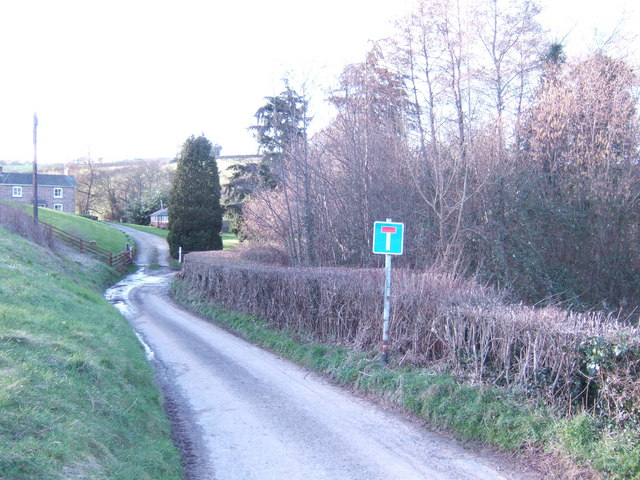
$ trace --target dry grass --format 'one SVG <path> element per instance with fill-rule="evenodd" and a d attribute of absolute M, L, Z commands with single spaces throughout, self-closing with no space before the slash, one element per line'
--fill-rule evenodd
<path fill-rule="evenodd" d="M 56 242 L 50 229 L 44 228 L 40 225 L 30 216 L 19 209 L 14 208 L 0 202 L 0 224 L 9 230 L 38 244 L 49 248 L 53 248 Z"/>

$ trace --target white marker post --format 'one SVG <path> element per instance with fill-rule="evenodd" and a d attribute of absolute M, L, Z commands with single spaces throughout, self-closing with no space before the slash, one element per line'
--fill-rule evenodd
<path fill-rule="evenodd" d="M 374 222 L 373 254 L 385 254 L 385 274 L 384 299 L 382 349 L 382 357 L 384 364 L 388 363 L 389 328 L 390 324 L 391 277 L 392 259 L 392 255 L 401 255 L 403 250 L 404 224 L 400 223 L 393 223 L 390 218 L 384 222 Z"/>

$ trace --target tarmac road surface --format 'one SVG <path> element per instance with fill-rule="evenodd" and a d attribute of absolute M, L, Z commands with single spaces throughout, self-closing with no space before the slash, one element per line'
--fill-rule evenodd
<path fill-rule="evenodd" d="M 471 452 L 451 440 L 428 431 L 423 427 L 356 396 L 293 364 L 242 340 L 175 304 L 167 294 L 172 274 L 165 272 L 149 275 L 142 270 L 108 291 L 106 295 L 127 317 L 146 348 L 148 357 L 156 367 L 178 443 L 187 461 L 188 478 L 198 480 L 281 480 L 360 479 L 364 480 L 463 479 L 510 479 L 537 478 L 518 470 L 497 456 Z M 141 263 L 167 265 L 166 252 L 152 235 L 127 231 L 136 241 Z M 161 258 L 149 259 L 148 250 L 155 250 Z"/>

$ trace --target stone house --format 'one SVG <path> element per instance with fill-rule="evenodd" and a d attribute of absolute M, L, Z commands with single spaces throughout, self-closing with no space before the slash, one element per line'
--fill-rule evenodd
<path fill-rule="evenodd" d="M 76 189 L 77 185 L 73 176 L 54 174 L 38 174 L 38 205 L 60 211 L 71 213 L 75 212 Z M 0 201 L 9 201 L 33 205 L 33 173 L 24 173 L 4 172 L 0 165 Z"/>

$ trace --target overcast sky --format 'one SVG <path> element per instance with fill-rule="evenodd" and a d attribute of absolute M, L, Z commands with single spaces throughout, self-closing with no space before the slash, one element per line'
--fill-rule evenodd
<path fill-rule="evenodd" d="M 393 32 L 389 22 L 406 11 L 411 0 L 182 0 L 178 1 L 150 0 L 0 0 L 0 161 L 31 161 L 33 157 L 32 136 L 33 114 L 38 113 L 38 159 L 40 163 L 64 162 L 88 155 L 110 161 L 132 158 L 174 157 L 187 136 L 203 133 L 213 142 L 222 146 L 222 155 L 255 153 L 257 146 L 247 129 L 265 96 L 277 94 L 282 88 L 281 78 L 291 75 L 297 83 L 307 80 L 317 106 L 325 90 L 346 64 L 361 61 L 371 41 L 382 38 Z M 560 39 L 566 35 L 570 54 L 581 50 L 598 31 L 607 35 L 622 20 L 629 31 L 640 24 L 638 9 L 631 1 L 543 0 L 542 22 Z M 628 46 L 635 53 L 640 51 L 638 39 Z"/>

